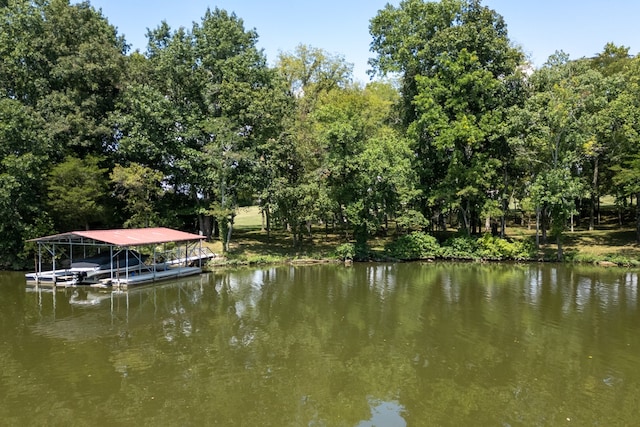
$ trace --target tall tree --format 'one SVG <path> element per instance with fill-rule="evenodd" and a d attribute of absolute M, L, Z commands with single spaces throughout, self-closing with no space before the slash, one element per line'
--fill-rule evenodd
<path fill-rule="evenodd" d="M 30 107 L 12 99 L 0 98 L 0 236 L 0 268 L 24 268 L 27 261 L 26 254 L 23 249 L 25 240 L 50 233 L 53 229 L 46 205 L 47 190 L 45 185 L 49 158 L 52 153 L 50 142 L 43 130 L 45 124 L 41 117 Z"/>
<path fill-rule="evenodd" d="M 278 134 L 286 92 L 275 80 L 275 73 L 267 67 L 264 55 L 256 46 L 258 37 L 255 30 L 245 30 L 243 20 L 218 8 L 206 12 L 200 23 L 195 23 L 190 30 L 180 28 L 173 32 L 165 22 L 148 33 L 147 61 L 135 57 L 130 71 L 141 78 L 131 83 L 123 97 L 118 113 L 117 150 L 122 159 L 129 160 L 162 172 L 166 189 L 190 211 L 190 216 L 199 216 L 198 227 L 206 236 L 212 236 L 215 222 L 229 232 L 220 233 L 226 249 L 231 235 L 234 213 L 241 197 L 252 190 L 254 169 L 260 156 L 258 146 Z M 149 76 L 145 78 L 143 70 L 149 70 Z"/>
<path fill-rule="evenodd" d="M 107 122 L 107 114 L 112 110 L 118 91 L 123 54 L 127 50 L 124 41 L 102 15 L 85 2 L 71 5 L 68 0 L 46 0 L 40 1 L 8 0 L 0 8 L 0 128 L 0 144 L 3 148 L 1 165 L 3 210 L 0 221 L 4 249 L 0 251 L 2 261 L 12 263 L 23 256 L 22 247 L 25 239 L 53 231 L 47 211 L 51 197 L 68 197 L 72 194 L 47 193 L 48 171 L 70 155 L 81 157 L 102 155 L 110 144 L 110 127 Z"/>
<path fill-rule="evenodd" d="M 554 54 L 542 69 L 536 71 L 530 80 L 533 92 L 522 107 L 512 110 L 512 116 L 515 124 L 514 131 L 513 147 L 522 163 L 527 168 L 529 178 L 527 187 L 536 209 L 538 222 L 546 230 L 547 219 L 551 220 L 552 231 L 558 246 L 558 260 L 563 258 L 562 242 L 563 232 L 570 217 L 576 210 L 575 201 L 582 196 L 584 184 L 580 176 L 586 148 L 595 136 L 593 127 L 589 126 L 594 109 L 602 101 L 600 93 L 594 86 L 600 79 L 599 73 L 590 69 L 585 61 L 568 61 L 568 57 L 562 53 Z"/>
<path fill-rule="evenodd" d="M 330 198 L 334 201 L 339 221 L 353 229 L 357 242 L 365 244 L 370 234 L 378 230 L 387 217 L 395 218 L 404 215 L 411 206 L 419 192 L 415 190 L 415 175 L 410 165 L 411 153 L 408 143 L 392 126 L 394 99 L 386 97 L 388 92 L 376 85 L 371 85 L 363 90 L 357 87 L 328 93 L 314 113 L 319 138 L 326 154 L 322 166 L 325 174 Z"/>
<path fill-rule="evenodd" d="M 595 60 L 594 71 L 591 75 L 591 80 L 583 89 L 592 95 L 586 107 L 586 115 L 582 125 L 594 131 L 592 137 L 587 140 L 583 147 L 584 158 L 583 167 L 583 175 L 585 183 L 585 188 L 589 188 L 589 229 L 593 230 L 599 221 L 600 213 L 600 198 L 603 193 L 603 189 L 611 188 L 611 172 L 609 168 L 613 157 L 620 147 L 624 137 L 622 131 L 625 120 L 623 110 L 629 107 L 621 105 L 620 100 L 626 83 L 620 68 L 622 64 L 629 61 L 627 57 L 609 65 L 606 69 L 596 62 L 601 61 L 603 56 L 607 56 L 606 49 L 613 47 L 608 45 L 603 53 Z"/>
<path fill-rule="evenodd" d="M 41 109 L 49 125 L 48 131 L 53 135 L 54 143 L 67 149 L 66 154 L 85 155 L 90 154 L 101 155 L 110 142 L 111 127 L 106 118 L 113 109 L 119 89 L 124 57 L 127 48 L 123 36 L 118 36 L 115 28 L 97 11 L 87 2 L 70 5 L 68 0 L 52 0 L 44 9 L 47 58 L 52 65 L 50 69 L 49 91 L 43 100 Z"/>
<path fill-rule="evenodd" d="M 327 221 L 332 218 L 334 203 L 329 196 L 323 164 L 326 152 L 317 130 L 315 112 L 319 105 L 319 101 L 332 92 L 344 90 L 350 86 L 352 65 L 346 62 L 342 57 L 329 54 L 323 50 L 300 44 L 293 52 L 280 54 L 276 63 L 276 69 L 290 96 L 282 132 L 278 137 L 271 139 L 263 147 L 261 164 L 267 181 L 261 199 L 269 228 L 272 218 L 277 219 L 291 232 L 294 245 L 301 244 L 304 233 L 311 233 L 311 222 L 319 219 Z"/>
<path fill-rule="evenodd" d="M 415 154 L 415 165 L 424 194 L 422 208 L 425 214 L 436 216 L 444 210 L 452 208 L 461 214 L 463 228 L 469 233 L 478 226 L 479 215 L 495 204 L 490 201 L 497 194 L 501 203 L 506 199 L 505 178 L 509 155 L 504 124 L 506 109 L 519 100 L 522 76 L 520 69 L 523 59 L 522 53 L 511 45 L 503 18 L 477 0 L 444 0 L 438 3 L 419 0 L 404 0 L 397 9 L 389 4 L 372 19 L 370 29 L 373 39 L 371 48 L 378 56 L 370 61 L 374 72 L 385 74 L 393 72 L 400 73 L 405 110 L 404 120 L 412 140 Z"/>
<path fill-rule="evenodd" d="M 624 78 L 624 88 L 612 105 L 611 111 L 615 111 L 615 117 L 617 118 L 616 135 L 614 150 L 610 155 L 614 194 L 624 197 L 635 196 L 636 200 L 636 239 L 640 244 L 640 205 L 637 201 L 640 200 L 640 146 L 638 142 L 640 135 L 640 57 L 636 56 L 630 61 L 622 74 Z"/>
<path fill-rule="evenodd" d="M 104 17 L 86 2 L 70 5 L 68 0 L 54 0 L 39 2 L 32 2 L 16 0 L 0 11 L 0 57 L 4 58 L 0 67 L 0 92 L 27 105 L 36 108 L 46 120 L 46 130 L 56 147 L 61 159 L 68 154 L 84 155 L 89 154 L 100 155 L 107 144 L 111 133 L 106 117 L 113 108 L 119 85 L 126 44 Z"/>

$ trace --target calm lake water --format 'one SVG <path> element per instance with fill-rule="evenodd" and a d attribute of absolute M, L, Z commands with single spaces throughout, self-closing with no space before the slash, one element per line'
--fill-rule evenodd
<path fill-rule="evenodd" d="M 443 264 L 415 263 L 295 266 L 220 271 L 185 280 L 130 290 L 125 293 L 105 293 L 93 290 L 36 291 L 26 289 L 23 274 L 0 272 L 0 425 L 53 425 L 392 426 L 469 425 L 508 426 L 614 426 L 637 425 L 640 421 L 640 300 L 637 271 L 554 265 Z"/>

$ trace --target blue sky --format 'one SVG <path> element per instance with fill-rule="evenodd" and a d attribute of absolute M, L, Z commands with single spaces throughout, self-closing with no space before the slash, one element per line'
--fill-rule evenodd
<path fill-rule="evenodd" d="M 246 29 L 255 28 L 259 36 L 259 47 L 263 48 L 271 65 L 279 52 L 292 52 L 297 45 L 302 43 L 323 49 L 333 54 L 340 54 L 349 62 L 354 64 L 354 78 L 364 82 L 369 80 L 366 74 L 371 38 L 368 31 L 369 20 L 387 3 L 397 6 L 400 0 L 326 0 L 322 1 L 246 0 L 90 0 L 91 4 L 101 11 L 135 49 L 146 50 L 146 28 L 155 28 L 165 19 L 173 29 L 183 26 L 189 28 L 194 21 L 199 22 L 208 7 L 225 9 L 243 19 Z M 521 46 L 536 66 L 542 65 L 548 57 L 557 50 L 563 50 L 573 59 L 596 54 L 609 42 L 630 47 L 630 54 L 640 53 L 640 33 L 637 22 L 640 15 L 640 0 L 484 0 L 484 4 L 499 12 L 507 22 L 510 39 Z"/>

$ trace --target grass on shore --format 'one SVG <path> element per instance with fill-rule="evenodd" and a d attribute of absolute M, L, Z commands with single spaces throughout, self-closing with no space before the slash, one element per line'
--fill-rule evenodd
<path fill-rule="evenodd" d="M 631 224 L 620 225 L 618 217 L 613 206 L 607 205 L 602 208 L 603 213 L 600 223 L 596 225 L 594 230 L 588 230 L 587 226 L 577 226 L 574 231 L 566 230 L 563 234 L 563 248 L 566 261 L 599 263 L 610 262 L 622 265 L 640 265 L 640 246 L 636 241 L 636 230 Z M 535 229 L 531 229 L 525 226 L 513 226 L 507 229 L 508 235 L 513 238 L 535 238 Z M 541 259 L 556 259 L 557 247 L 555 241 L 550 238 L 548 243 L 541 246 Z"/>
<path fill-rule="evenodd" d="M 268 233 L 262 230 L 262 217 L 258 207 L 242 207 L 235 219 L 234 229 L 229 252 L 224 259 L 217 261 L 226 265 L 245 264 L 263 264 L 283 262 L 311 262 L 330 259 L 335 259 L 334 252 L 336 247 L 348 240 L 344 234 L 337 234 L 323 228 L 316 228 L 310 237 L 306 237 L 300 247 L 294 247 L 289 233 L 284 230 L 275 230 Z M 613 217 L 604 221 L 593 230 L 578 227 L 572 232 L 568 230 L 563 234 L 565 260 L 576 262 L 601 263 L 611 263 L 630 266 L 640 266 L 640 247 L 635 241 L 635 228 L 628 226 L 619 226 Z M 514 239 L 534 238 L 536 231 L 525 226 L 512 225 L 506 229 L 508 237 Z M 388 235 L 374 237 L 369 242 L 370 248 L 375 252 L 381 253 L 386 243 L 393 239 L 393 232 Z M 555 260 L 557 247 L 554 241 L 540 246 L 539 259 Z M 222 244 L 216 240 L 207 244 L 215 253 L 222 253 Z M 453 230 L 444 234 L 455 234 Z"/>

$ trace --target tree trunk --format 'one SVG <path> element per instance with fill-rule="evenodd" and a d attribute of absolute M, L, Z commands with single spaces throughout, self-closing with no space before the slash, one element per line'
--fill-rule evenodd
<path fill-rule="evenodd" d="M 220 228 L 218 220 L 214 217 L 212 220 L 212 235 L 211 233 L 212 238 L 214 237 L 219 238 L 220 236 Z"/>
<path fill-rule="evenodd" d="M 640 242 L 640 203 L 636 203 L 636 239 L 639 244 Z M 640 200 L 640 193 L 638 193 L 636 197 L 637 200 Z"/>
<path fill-rule="evenodd" d="M 228 228 L 226 237 L 225 242 L 225 252 L 228 252 L 232 235 L 234 222 L 232 218 L 228 223 Z"/>
<path fill-rule="evenodd" d="M 618 205 L 617 209 L 618 217 L 619 226 L 622 227 L 623 223 L 622 214 L 622 210 L 620 206 Z"/>
<path fill-rule="evenodd" d="M 570 215 L 570 230 L 573 234 L 574 230 L 574 216 L 573 211 Z"/>
<path fill-rule="evenodd" d="M 200 214 L 199 216 L 198 214 L 199 226 L 199 230 L 201 234 L 207 238 L 207 240 L 210 240 L 212 236 L 212 220 L 211 216 L 202 214 Z"/>
<path fill-rule="evenodd" d="M 508 200 L 504 199 L 503 200 L 503 205 L 502 214 L 500 220 L 500 236 L 501 238 L 505 238 L 506 234 L 506 214 L 508 207 Z"/>
<path fill-rule="evenodd" d="M 595 196 L 592 192 L 591 197 L 590 206 L 589 231 L 593 231 L 595 227 Z"/>
<path fill-rule="evenodd" d="M 463 219 L 464 226 L 466 234 L 470 236 L 470 226 L 471 226 L 469 217 L 470 213 L 469 203 L 468 199 L 466 205 L 466 209 L 462 208 L 460 209 Z"/>
<path fill-rule="evenodd" d="M 542 239 L 542 243 L 545 244 L 547 243 L 547 220 L 548 222 L 547 215 L 548 217 L 547 212 L 546 206 L 542 208 L 541 217 L 541 231 L 542 231 L 541 235 Z"/>
<path fill-rule="evenodd" d="M 271 225 L 271 216 L 269 207 L 267 206 L 265 209 L 265 214 L 266 226 L 267 236 L 270 237 Z"/>
<path fill-rule="evenodd" d="M 502 199 L 502 212 L 500 220 L 500 237 L 505 239 L 506 233 L 506 220 L 509 204 L 509 200 L 506 196 L 506 192 L 508 187 L 508 171 L 505 166 L 503 176 L 504 180 L 503 181 L 504 189 Z M 513 190 L 512 193 L 513 196 Z"/>
<path fill-rule="evenodd" d="M 466 234 L 469 235 L 471 234 L 471 226 L 467 211 L 461 208 L 461 212 L 463 221 L 463 228 Z"/>
<path fill-rule="evenodd" d="M 562 240 L 562 236 L 559 234 L 557 237 L 557 259 L 558 261 L 562 261 L 563 259 L 563 251 Z"/>
<path fill-rule="evenodd" d="M 449 223 L 449 227 L 451 228 L 455 228 L 454 223 L 454 221 L 456 221 L 460 218 L 454 218 L 453 209 L 450 208 L 447 213 L 447 218 Z M 446 231 L 446 227 L 445 225 L 445 230 L 442 231 Z"/>
<path fill-rule="evenodd" d="M 593 231 L 595 226 L 595 222 L 598 197 L 598 175 L 599 163 L 599 159 L 596 155 L 594 162 L 594 169 L 592 183 L 591 198 L 590 215 L 589 230 Z"/>
<path fill-rule="evenodd" d="M 539 207 L 536 207 L 536 235 L 535 233 L 536 239 L 536 249 L 538 249 L 540 245 L 540 222 L 541 212 Z"/>
<path fill-rule="evenodd" d="M 472 231 L 472 235 L 477 235 L 480 233 L 481 225 L 481 221 L 479 215 L 479 214 L 475 208 L 471 210 Z"/>

